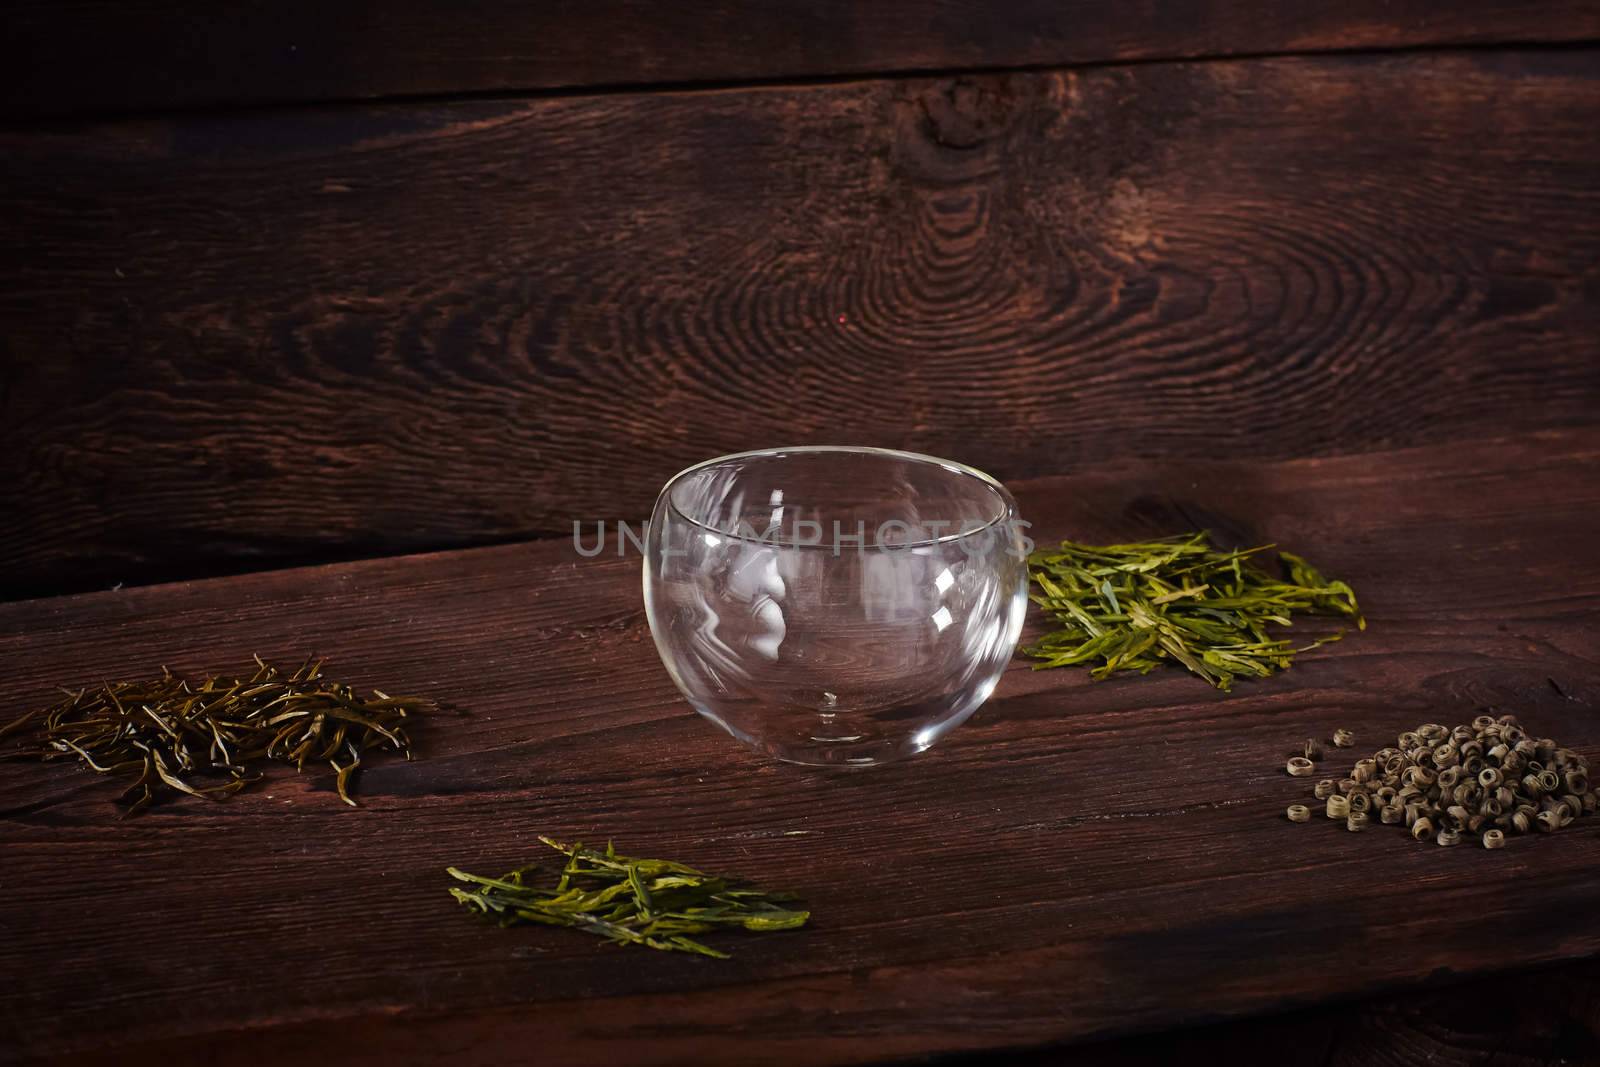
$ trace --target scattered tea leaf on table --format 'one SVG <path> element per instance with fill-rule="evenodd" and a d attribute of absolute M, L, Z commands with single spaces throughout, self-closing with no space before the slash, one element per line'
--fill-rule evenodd
<path fill-rule="evenodd" d="M 322 679 L 320 662 L 309 662 L 287 676 L 257 658 L 257 669 L 248 679 L 209 677 L 195 684 L 166 671 L 156 680 L 108 683 L 67 693 L 65 699 L 51 707 L 30 712 L 0 730 L 0 738 L 17 737 L 23 744 L 2 753 L 6 758 L 76 759 L 95 772 L 120 776 L 132 781 L 120 798 L 133 814 L 164 794 L 180 793 L 218 801 L 262 779 L 246 771 L 264 761 L 291 763 L 302 769 L 308 760 L 327 760 L 335 772 L 335 788 L 346 805 L 357 806 L 350 793 L 351 777 L 368 747 L 385 747 L 412 758 L 406 722 L 414 714 L 434 710 L 433 703 L 421 697 L 392 697 L 378 690 L 363 701 L 351 687 Z"/>
<path fill-rule="evenodd" d="M 469 888 L 451 887 L 451 895 L 460 903 L 505 925 L 528 923 L 572 927 L 616 943 L 727 958 L 727 954 L 688 936 L 728 929 L 759 933 L 795 929 L 807 923 L 810 913 L 785 906 L 796 899 L 790 894 L 762 892 L 672 861 L 622 856 L 609 843 L 603 852 L 542 837 L 541 841 L 566 857 L 562 868 L 541 873 L 537 865 L 517 869 L 495 878 L 471 874 L 453 867 L 446 872 Z"/>
<path fill-rule="evenodd" d="M 1038 669 L 1093 663 L 1092 676 L 1100 680 L 1120 671 L 1147 672 L 1164 663 L 1176 662 L 1225 691 L 1237 677 L 1266 677 L 1289 666 L 1295 655 L 1342 636 L 1342 631 L 1301 645 L 1269 634 L 1268 626 L 1290 626 L 1295 614 L 1342 616 L 1365 628 L 1353 590 L 1344 581 L 1328 580 L 1301 556 L 1278 552 L 1288 577 L 1273 576 L 1256 564 L 1255 558 L 1272 546 L 1225 552 L 1213 548 L 1203 532 L 1147 542 L 1094 546 L 1065 541 L 1058 548 L 1037 550 L 1028 561 L 1036 591 L 1030 597 L 1059 625 L 1023 652 L 1041 660 Z"/>

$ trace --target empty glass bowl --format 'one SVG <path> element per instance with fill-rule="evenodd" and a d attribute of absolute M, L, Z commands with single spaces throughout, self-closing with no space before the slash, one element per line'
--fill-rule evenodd
<path fill-rule="evenodd" d="M 791 447 L 728 455 L 693 466 L 667 482 L 656 504 L 646 540 L 644 596 L 651 633 L 671 677 L 696 710 L 748 745 L 785 761 L 816 765 L 871 765 L 919 753 L 967 718 L 988 698 L 1017 644 L 1026 608 L 1026 542 L 1013 498 L 997 480 L 965 465 L 918 454 L 869 448 Z"/>

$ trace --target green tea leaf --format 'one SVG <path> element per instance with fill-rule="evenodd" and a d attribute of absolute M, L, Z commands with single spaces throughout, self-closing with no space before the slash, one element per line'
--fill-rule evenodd
<path fill-rule="evenodd" d="M 473 888 L 449 887 L 450 895 L 467 908 L 508 925 L 522 922 L 571 927 L 622 945 L 636 944 L 664 951 L 677 951 L 727 959 L 727 954 L 686 936 L 720 929 L 762 933 L 796 929 L 809 922 L 810 912 L 786 907 L 795 897 L 731 884 L 727 879 L 711 876 L 678 862 L 622 856 L 609 844 L 603 853 L 541 837 L 540 841 L 563 854 L 565 863 L 540 885 L 537 867 L 524 867 L 496 878 L 471 874 L 453 866 L 445 873 Z"/>
<path fill-rule="evenodd" d="M 1254 562 L 1270 545 L 1226 552 L 1214 549 L 1203 531 L 1154 541 L 1095 546 L 1066 541 L 1057 549 L 1042 549 L 1030 557 L 1030 574 L 1038 590 L 1030 598 L 1058 624 L 1023 652 L 1040 660 L 1039 669 L 1092 663 L 1091 676 L 1099 680 L 1124 671 L 1146 673 L 1164 663 L 1177 662 L 1211 684 L 1227 691 L 1236 677 L 1267 677 L 1291 665 L 1294 655 L 1339 638 L 1340 632 L 1301 646 L 1269 635 L 1268 626 L 1290 626 L 1295 614 L 1345 617 L 1364 630 L 1365 626 L 1353 589 L 1344 581 L 1330 580 L 1303 558 L 1289 553 L 1278 553 L 1288 579 L 1273 576 Z"/>

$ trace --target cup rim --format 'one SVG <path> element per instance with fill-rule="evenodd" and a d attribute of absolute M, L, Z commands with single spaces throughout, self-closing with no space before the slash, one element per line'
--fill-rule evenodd
<path fill-rule="evenodd" d="M 1017 517 L 1017 506 L 1011 494 L 997 478 L 971 465 L 923 453 L 870 446 L 832 445 L 794 445 L 771 447 L 730 453 L 703 460 L 681 470 L 666 481 L 660 493 L 670 509 L 686 522 L 718 536 L 745 542 L 785 548 L 827 548 L 825 543 L 815 544 L 754 538 L 719 528 L 687 514 L 677 504 L 672 492 L 681 480 L 702 470 L 736 460 L 776 457 L 787 454 L 813 454 L 836 453 L 890 458 L 943 468 L 946 472 L 976 479 L 992 491 L 1002 506 L 1000 514 L 981 526 L 937 537 L 894 545 L 892 551 L 931 547 L 956 542 L 981 534 Z"/>

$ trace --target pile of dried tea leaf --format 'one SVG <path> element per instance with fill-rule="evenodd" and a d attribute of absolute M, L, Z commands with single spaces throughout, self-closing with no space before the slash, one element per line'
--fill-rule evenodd
<path fill-rule="evenodd" d="M 1443 846 L 1459 845 L 1465 835 L 1479 835 L 1486 849 L 1503 847 L 1506 833 L 1553 832 L 1596 810 L 1597 796 L 1589 781 L 1587 761 L 1582 755 L 1547 738 L 1528 737 L 1514 715 L 1483 715 L 1453 729 L 1431 722 L 1399 735 L 1397 743 L 1356 762 L 1347 778 L 1319 780 L 1312 793 L 1330 819 L 1341 821 L 1348 830 L 1363 830 L 1374 822 L 1406 828 L 1418 840 L 1430 839 Z M 1306 755 L 1289 759 L 1289 774 L 1303 777 L 1312 758 L 1312 742 L 1308 742 Z M 1297 803 L 1286 810 L 1291 821 L 1309 822 L 1311 807 Z"/>
<path fill-rule="evenodd" d="M 98 773 L 122 776 L 130 782 L 120 799 L 133 814 L 164 794 L 182 793 L 218 801 L 262 779 L 246 771 L 262 761 L 284 761 L 302 769 L 308 760 L 327 760 L 336 772 L 336 790 L 345 803 L 356 806 L 349 793 L 350 779 L 368 746 L 387 747 L 411 759 L 411 748 L 405 725 L 409 716 L 434 709 L 430 700 L 378 693 L 363 701 L 351 687 L 322 679 L 320 662 L 308 662 L 287 677 L 256 658 L 258 668 L 249 678 L 207 678 L 196 684 L 167 672 L 153 681 L 104 683 L 98 687 L 66 692 L 66 698 L 52 707 L 29 712 L 0 731 L 0 739 L 16 735 L 24 744 L 3 753 L 6 758 L 74 759 Z M 208 785 L 211 775 L 225 780 Z"/>
<path fill-rule="evenodd" d="M 1093 546 L 1064 541 L 1058 549 L 1040 549 L 1029 558 L 1029 570 L 1038 591 L 1030 597 L 1059 625 L 1023 651 L 1043 661 L 1038 668 L 1095 663 L 1091 675 L 1098 680 L 1120 671 L 1147 672 L 1164 663 L 1177 662 L 1218 688 L 1228 690 L 1236 676 L 1266 677 L 1289 666 L 1295 654 L 1339 638 L 1343 631 L 1300 645 L 1269 635 L 1268 626 L 1290 626 L 1296 613 L 1345 617 L 1366 628 L 1353 591 L 1347 583 L 1328 579 L 1298 555 L 1277 553 L 1288 575 L 1278 578 L 1255 564 L 1254 557 L 1273 546 L 1226 552 L 1213 548 L 1205 531 L 1179 537 L 1138 543 Z"/>
<path fill-rule="evenodd" d="M 475 875 L 451 867 L 447 873 L 470 888 L 451 887 L 451 895 L 459 902 L 506 925 L 524 922 L 575 928 L 621 945 L 636 944 L 661 950 L 689 952 L 724 959 L 728 955 L 687 936 L 722 930 L 765 932 L 795 929 L 807 923 L 810 912 L 786 907 L 795 897 L 755 890 L 672 861 L 634 858 L 617 854 L 611 844 L 602 852 L 541 837 L 542 842 L 566 856 L 558 876 L 547 873 L 541 882 L 537 866 L 522 868 L 494 878 Z"/>

